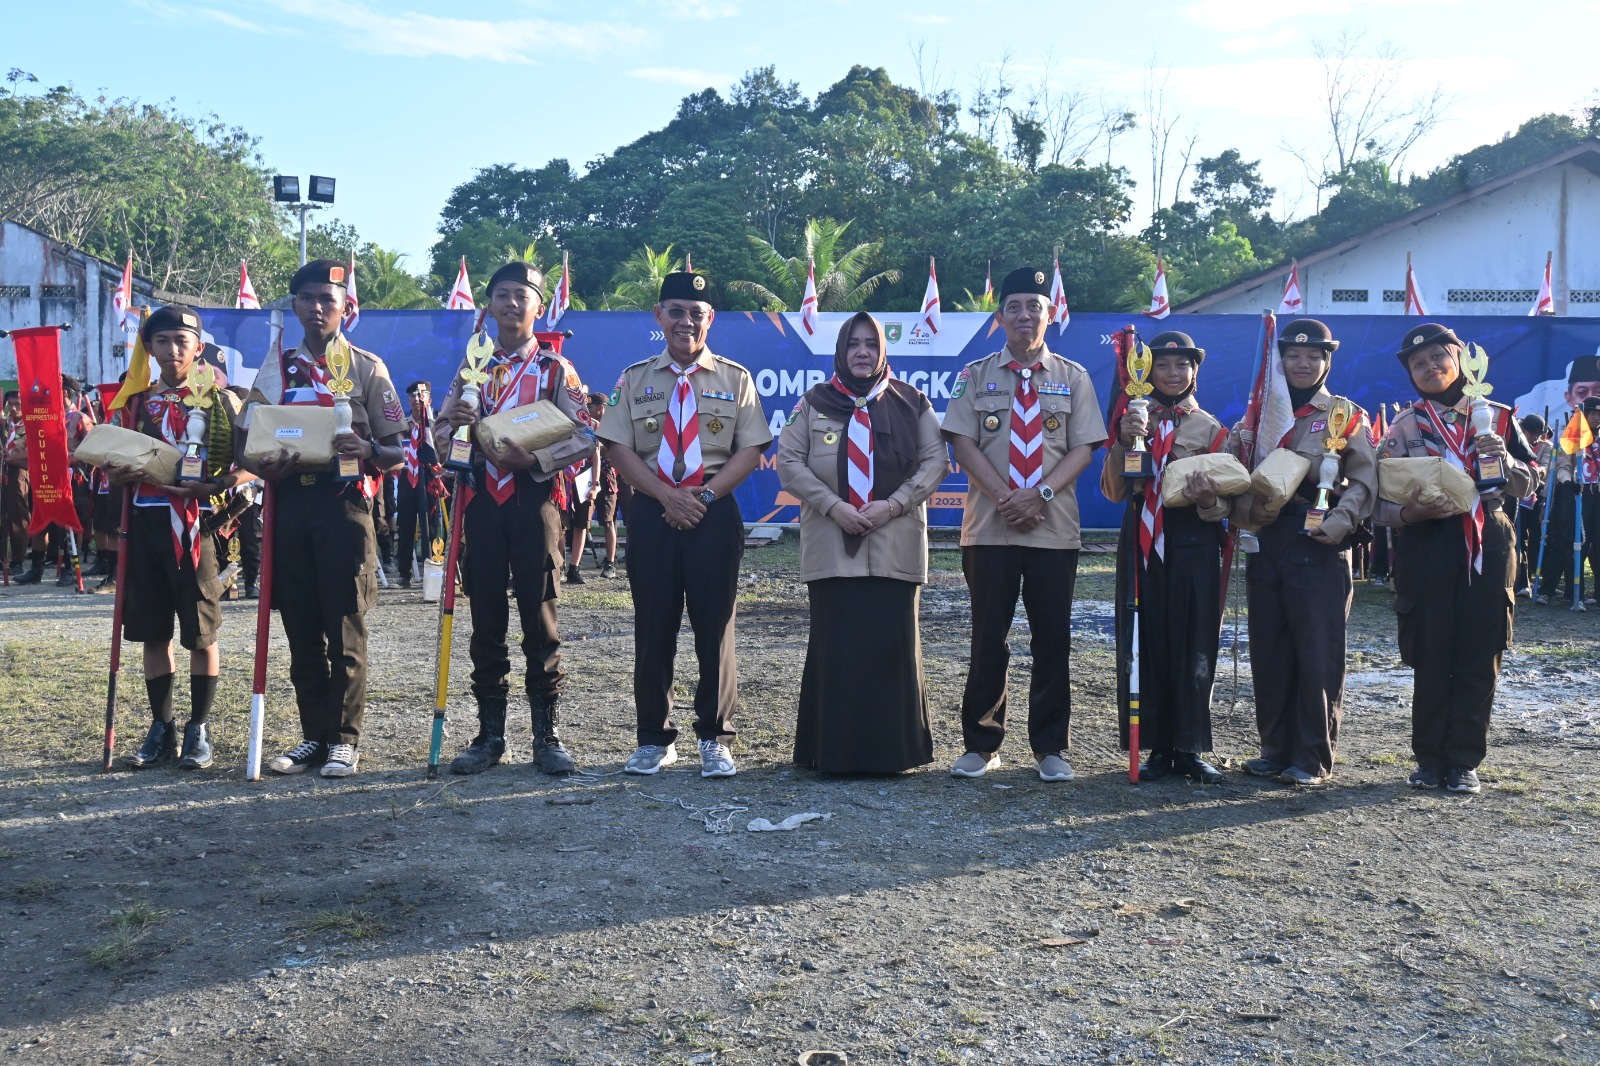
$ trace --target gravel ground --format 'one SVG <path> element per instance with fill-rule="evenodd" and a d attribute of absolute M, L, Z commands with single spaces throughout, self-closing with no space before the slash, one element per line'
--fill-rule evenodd
<path fill-rule="evenodd" d="M 895 778 L 830 778 L 787 764 L 808 619 L 791 535 L 783 544 L 746 553 L 740 631 L 739 777 L 705 782 L 689 758 L 652 780 L 617 773 L 631 746 L 631 608 L 624 579 L 563 591 L 570 744 L 585 773 L 559 781 L 528 766 L 526 715 L 514 716 L 513 761 L 479 778 L 425 781 L 436 611 L 415 592 L 385 591 L 374 609 L 368 738 L 357 778 L 242 780 L 253 604 L 228 606 L 213 769 L 97 773 L 111 602 L 48 588 L 0 588 L 0 851 L 0 1044 L 6 1057 L 36 1063 L 796 1063 L 920 1063 L 1205 1062 L 1592 1063 L 1600 1060 L 1600 850 L 1600 711 L 1600 614 L 1525 607 L 1508 661 L 1479 798 L 1407 791 L 1409 675 L 1396 660 L 1388 592 L 1358 586 L 1344 739 L 1334 787 L 1306 794 L 1230 773 L 1227 785 L 1128 784 L 1111 708 L 1110 556 L 1085 554 L 1075 613 L 1075 783 L 1043 785 L 1014 736 L 1002 770 L 974 782 L 944 772 L 961 750 L 956 711 L 965 670 L 967 607 L 956 553 L 938 552 L 922 611 L 937 763 Z M 1249 655 L 1223 651 L 1215 712 L 1219 759 L 1254 756 Z M 465 650 L 471 620 L 461 605 L 446 759 L 473 733 Z M 297 740 L 280 635 L 269 702 L 269 754 Z M 119 751 L 135 746 L 146 722 L 136 657 L 123 679 Z M 1026 695 L 1027 631 L 1013 632 L 1013 693 Z M 751 833 L 748 821 L 823 814 L 791 832 Z"/>

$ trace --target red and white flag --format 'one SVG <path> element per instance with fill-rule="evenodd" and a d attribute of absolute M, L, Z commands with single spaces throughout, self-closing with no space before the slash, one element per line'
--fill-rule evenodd
<path fill-rule="evenodd" d="M 1552 284 L 1552 253 L 1547 253 L 1547 259 L 1538 296 L 1533 306 L 1528 313 L 1529 317 L 1543 315 L 1554 315 Z"/>
<path fill-rule="evenodd" d="M 236 309 L 260 310 L 261 305 L 248 274 L 246 261 L 242 259 L 241 263 L 239 285 L 236 297 Z"/>
<path fill-rule="evenodd" d="M 1054 258 L 1053 269 L 1053 276 L 1051 284 L 1050 311 L 1051 320 L 1061 329 L 1065 329 L 1070 320 L 1070 311 L 1059 264 L 1059 256 Z"/>
<path fill-rule="evenodd" d="M 1149 317 L 1156 319 L 1163 319 L 1169 315 L 1171 310 L 1169 301 L 1167 281 L 1162 259 L 1158 255 L 1158 266 L 1153 288 L 1150 310 L 1143 312 Z"/>
<path fill-rule="evenodd" d="M 1279 317 L 1292 318 L 1300 316 L 1303 310 L 1303 303 L 1298 275 L 1297 263 L 1292 262 L 1290 274 L 1279 306 L 1276 313 Z"/>
<path fill-rule="evenodd" d="M 800 311 L 800 324 L 809 336 L 815 336 L 818 324 L 818 300 L 814 277 L 814 262 L 808 262 L 808 277 Z"/>
<path fill-rule="evenodd" d="M 689 252 L 685 252 L 683 271 L 686 273 L 693 273 L 692 256 Z"/>
<path fill-rule="evenodd" d="M 1422 300 L 1415 276 L 1410 254 L 1408 252 L 1405 285 L 1405 314 L 1415 314 L 1419 316 L 1426 316 L 1428 312 Z"/>
<path fill-rule="evenodd" d="M 127 259 L 118 287 L 113 295 L 114 327 L 124 335 L 125 343 L 131 348 L 138 329 L 138 314 L 133 305 L 132 281 L 133 277 L 132 259 L 131 252 Z"/>
<path fill-rule="evenodd" d="M 455 310 L 460 309 L 471 310 L 475 309 L 475 304 L 472 294 L 464 255 L 460 261 L 458 276 L 446 303 L 447 309 Z"/>
<path fill-rule="evenodd" d="M 941 307 L 935 267 L 935 260 L 930 256 L 930 274 L 922 308 L 923 322 L 932 334 L 938 334 L 942 325 Z"/>
<path fill-rule="evenodd" d="M 346 278 L 346 302 L 345 311 L 341 321 L 342 332 L 349 333 L 357 326 L 359 320 L 360 306 L 357 290 L 356 273 L 356 262 L 352 251 L 349 261 Z"/>
<path fill-rule="evenodd" d="M 994 298 L 994 291 L 992 283 L 992 261 L 986 265 L 986 276 L 985 285 L 983 291 L 983 297 L 986 301 Z"/>
<path fill-rule="evenodd" d="M 570 306 L 570 261 L 567 253 L 563 251 L 563 261 L 561 274 L 547 313 L 547 327 L 553 329 Z"/>

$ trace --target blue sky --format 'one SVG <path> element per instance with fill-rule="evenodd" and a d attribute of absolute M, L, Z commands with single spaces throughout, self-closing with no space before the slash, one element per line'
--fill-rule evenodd
<path fill-rule="evenodd" d="M 1441 85 L 1449 97 L 1444 120 L 1406 159 L 1409 169 L 1425 169 L 1456 152 L 1499 136 L 1534 114 L 1600 103 L 1590 49 L 1600 22 L 1600 1 L 1550 0 L 1537 4 L 1435 0 L 1320 0 L 1314 13 L 1292 0 L 1186 0 L 1132 4 L 982 0 L 814 0 L 806 4 L 755 3 L 750 0 L 597 0 L 583 5 L 526 0 L 463 0 L 455 4 L 354 0 L 69 0 L 61 4 L 9 5 L 0 63 L 84 92 L 167 102 L 189 113 L 213 112 L 256 135 L 268 166 L 282 173 L 335 175 L 340 185 L 333 215 L 357 227 L 363 237 L 408 252 L 413 270 L 424 267 L 439 209 L 452 188 L 491 162 L 535 166 L 561 156 L 578 166 L 667 122 L 682 96 L 710 85 L 724 91 L 743 71 L 770 63 L 813 96 L 857 63 L 885 67 L 899 84 L 970 91 L 1004 60 L 1021 97 L 1040 86 L 1079 96 L 1087 107 L 1143 110 L 1149 68 L 1164 70 L 1174 158 L 1193 137 L 1195 158 L 1235 146 L 1261 164 L 1285 214 L 1307 214 L 1315 207 L 1302 165 L 1285 145 L 1319 152 L 1327 137 L 1317 111 L 1323 70 L 1311 56 L 1314 42 L 1361 30 L 1371 46 L 1391 41 L 1406 55 L 1389 98 L 1399 101 Z M 1149 122 L 1114 142 L 1112 159 L 1130 169 L 1145 200 L 1151 183 Z"/>

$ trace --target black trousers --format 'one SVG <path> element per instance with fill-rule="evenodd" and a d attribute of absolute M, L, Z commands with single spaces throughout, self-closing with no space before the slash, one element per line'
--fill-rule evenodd
<path fill-rule="evenodd" d="M 1004 739 L 1007 708 L 1007 673 L 1010 656 L 1008 638 L 1020 593 L 1031 630 L 1030 649 L 1033 661 L 1030 687 L 1028 732 L 1031 750 L 1036 754 L 1058 753 L 1070 747 L 1071 689 L 1070 685 L 1071 613 L 1079 550 L 978 544 L 962 548 L 963 571 L 968 585 L 972 612 L 971 662 L 960 709 L 966 750 L 987 753 L 997 752 Z"/>
<path fill-rule="evenodd" d="M 743 553 L 744 527 L 736 501 L 729 495 L 713 502 L 696 528 L 682 532 L 667 525 L 659 501 L 635 492 L 628 515 L 629 549 L 628 577 L 635 610 L 635 657 L 634 692 L 638 744 L 671 745 L 679 733 L 669 715 L 678 637 L 686 607 L 692 631 L 699 672 L 693 701 L 697 739 L 727 741 L 735 735 L 732 721 L 737 699 L 737 675 L 734 642 L 738 570 Z"/>
<path fill-rule="evenodd" d="M 259 499 L 250 505 L 240 517 L 235 535 L 240 541 L 240 554 L 241 576 L 245 586 L 256 586 L 260 570 L 261 553 L 262 513 Z"/>
<path fill-rule="evenodd" d="M 413 572 L 419 522 L 422 526 L 421 548 L 425 558 L 431 550 L 433 542 L 439 535 L 439 513 L 433 496 L 427 491 L 428 479 L 421 476 L 415 489 L 408 483 L 403 472 L 397 475 L 398 499 L 397 559 L 400 575 L 410 577 Z"/>
<path fill-rule="evenodd" d="M 1312 541 L 1301 533 L 1305 511 L 1304 502 L 1291 499 L 1276 522 L 1260 531 L 1261 551 L 1248 556 L 1247 581 L 1249 648 L 1262 757 L 1276 763 L 1291 764 L 1309 773 L 1324 775 L 1332 771 L 1342 716 L 1346 655 L 1346 634 L 1353 589 L 1349 552 Z M 1398 559 L 1397 580 L 1403 579 L 1404 559 Z"/>
<path fill-rule="evenodd" d="M 1573 549 L 1575 521 L 1575 487 L 1569 483 L 1553 485 L 1550 490 L 1555 494 L 1550 506 L 1550 517 L 1546 528 L 1540 579 L 1540 594 L 1555 599 L 1564 587 L 1567 598 L 1572 596 L 1574 554 Z M 1585 510 L 1600 510 L 1590 505 L 1591 500 L 1585 499 Z"/>
<path fill-rule="evenodd" d="M 1503 511 L 1493 510 L 1484 517 L 1482 573 L 1468 573 L 1464 532 L 1459 517 L 1406 526 L 1398 535 L 1398 551 L 1405 565 L 1397 590 L 1395 609 L 1399 617 L 1399 646 L 1403 662 L 1414 668 L 1412 747 L 1419 766 L 1443 770 L 1452 767 L 1476 768 L 1483 760 L 1502 653 L 1511 644 L 1513 624 L 1514 536 L 1510 520 Z"/>
<path fill-rule="evenodd" d="M 358 744 L 365 708 L 368 633 L 364 615 L 376 595 L 376 546 L 370 506 L 355 486 L 335 482 L 330 475 L 289 475 L 278 483 L 274 520 L 273 605 L 279 612 L 290 649 L 290 673 L 305 739 L 330 743 Z"/>
<path fill-rule="evenodd" d="M 529 699 L 547 699 L 559 694 L 565 677 L 560 668 L 560 638 L 557 621 L 557 568 L 559 552 L 559 513 L 550 497 L 552 481 L 536 481 L 522 472 L 514 480 L 514 491 L 504 504 L 498 504 L 485 488 L 475 490 L 463 513 L 463 536 L 471 546 L 470 560 L 464 567 L 463 586 L 469 598 L 473 632 L 469 647 L 473 668 L 470 682 L 481 711 L 503 714 L 509 686 L 510 662 L 508 640 L 510 602 L 507 593 L 508 577 L 517 605 L 527 668 L 525 682 Z"/>

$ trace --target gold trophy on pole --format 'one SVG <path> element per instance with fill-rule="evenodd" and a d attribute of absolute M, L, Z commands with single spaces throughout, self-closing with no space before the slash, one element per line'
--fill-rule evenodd
<path fill-rule="evenodd" d="M 1124 388 L 1130 399 L 1127 405 L 1129 411 L 1146 418 L 1150 404 L 1147 398 L 1154 388 L 1147 380 L 1154 358 L 1149 350 L 1129 327 L 1128 331 L 1132 342 L 1126 358 L 1128 380 Z M 1135 481 L 1152 479 L 1154 473 L 1145 435 L 1135 436 L 1132 447 L 1124 454 L 1122 476 Z"/>
<path fill-rule="evenodd" d="M 1461 370 L 1468 382 L 1462 392 L 1469 397 L 1469 420 L 1476 438 L 1499 436 L 1493 432 L 1493 416 L 1486 398 L 1494 388 L 1484 381 L 1488 367 L 1488 356 L 1484 349 L 1475 342 L 1464 345 L 1460 359 Z M 1505 485 L 1507 481 L 1504 464 L 1500 456 L 1480 456 L 1476 460 L 1476 487 L 1481 492 Z"/>
<path fill-rule="evenodd" d="M 1318 492 L 1314 506 L 1307 511 L 1301 532 L 1306 535 L 1320 530 L 1330 505 L 1330 494 L 1339 475 L 1341 456 L 1347 444 L 1345 433 L 1354 414 L 1348 401 L 1341 397 L 1336 400 L 1328 413 L 1325 446 L 1319 470 Z"/>
<path fill-rule="evenodd" d="M 182 401 L 189 408 L 185 426 L 184 451 L 180 461 L 178 480 L 182 482 L 200 481 L 205 479 L 204 463 L 199 453 L 208 424 L 208 413 L 214 401 L 215 375 L 212 366 L 197 360 L 191 365 L 186 382 L 189 393 Z"/>
<path fill-rule="evenodd" d="M 493 355 L 494 346 L 483 329 L 474 333 L 467 345 L 465 357 L 466 364 L 460 374 L 462 383 L 460 401 L 476 415 L 480 409 L 481 386 L 490 379 L 485 369 Z M 462 425 L 452 435 L 449 454 L 444 464 L 450 470 L 471 472 L 471 425 Z"/>
<path fill-rule="evenodd" d="M 344 435 L 353 434 L 353 411 L 349 397 L 355 387 L 349 376 L 353 357 L 347 342 L 340 335 L 329 346 L 325 358 L 329 376 L 329 388 L 334 398 L 335 440 Z M 338 466 L 337 480 L 343 482 L 355 481 L 361 474 L 360 460 L 354 455 L 339 454 L 337 458 Z"/>

